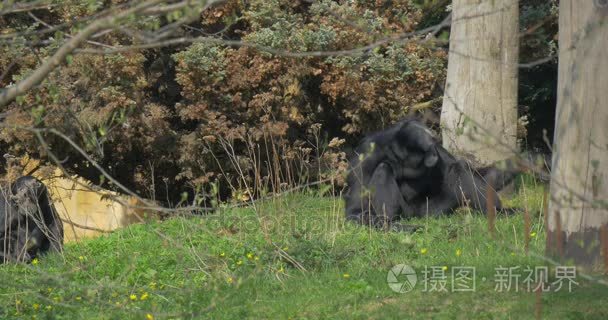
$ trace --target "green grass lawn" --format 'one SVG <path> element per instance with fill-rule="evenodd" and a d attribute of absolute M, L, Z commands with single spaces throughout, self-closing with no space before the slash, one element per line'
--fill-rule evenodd
<path fill-rule="evenodd" d="M 324 198 L 306 194 L 286 196 L 248 208 L 227 210 L 205 217 L 186 217 L 132 226 L 103 237 L 66 245 L 64 255 L 47 255 L 32 265 L 0 265 L 0 318 L 75 319 L 236 319 L 253 318 L 286 319 L 532 319 L 541 310 L 543 319 L 608 319 L 608 287 L 578 277 L 571 293 L 564 288 L 556 292 L 556 286 L 538 296 L 526 289 L 524 267 L 551 266 L 541 258 L 544 247 L 542 208 L 542 187 L 528 182 L 508 204 L 520 206 L 527 204 L 532 217 L 530 254 L 524 252 L 524 220 L 521 215 L 498 218 L 495 238 L 489 237 L 486 217 L 463 210 L 449 217 L 412 221 L 425 227 L 414 234 L 382 232 L 344 222 L 341 201 L 336 198 Z M 405 263 L 416 270 L 419 282 L 410 292 L 396 293 L 387 285 L 387 275 L 392 266 Z M 476 287 L 474 292 L 455 292 L 451 290 L 452 272 L 462 266 L 475 268 Z M 514 275 L 520 274 L 519 289 L 496 291 L 497 267 L 518 267 Z M 438 276 L 425 282 L 422 273 L 425 266 L 445 270 L 447 292 L 426 292 L 424 286 L 443 283 Z M 550 267 L 550 281 L 555 281 L 555 269 Z"/>

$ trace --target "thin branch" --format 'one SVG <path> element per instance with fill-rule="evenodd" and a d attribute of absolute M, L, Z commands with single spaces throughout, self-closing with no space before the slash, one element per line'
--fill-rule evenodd
<path fill-rule="evenodd" d="M 25 79 L 14 85 L 6 88 L 0 92 L 0 106 L 3 106 L 14 100 L 16 97 L 26 92 L 33 87 L 39 84 L 56 68 L 64 61 L 66 57 L 70 54 L 91 36 L 105 29 L 112 29 L 116 27 L 118 23 L 134 14 L 138 14 L 162 2 L 162 0 L 148 0 L 140 4 L 113 15 L 102 18 L 93 22 L 71 38 L 64 44 L 49 58 L 44 63 Z M 202 10 L 218 3 L 223 2 L 223 0 L 208 0 Z"/>
<path fill-rule="evenodd" d="M 57 4 L 53 4 L 45 0 L 35 1 L 28 3 L 15 3 L 10 7 L 6 9 L 0 10 L 0 16 L 10 14 L 42 9 L 48 9 L 57 6 Z"/>
<path fill-rule="evenodd" d="M 133 14 L 137 13 L 144 9 L 148 8 L 157 4 L 163 0 L 149 0 L 124 11 L 114 16 L 110 16 L 94 21 L 60 47 L 56 52 L 31 74 L 23 80 L 12 86 L 5 88 L 0 94 L 0 106 L 3 106 L 14 100 L 16 97 L 26 92 L 33 87 L 39 84 L 56 68 L 83 42 L 87 40 L 90 36 L 104 29 L 110 28 L 114 27 L 117 23 Z"/>
<path fill-rule="evenodd" d="M 200 42 L 205 42 L 230 46 L 245 47 L 250 47 L 262 51 L 282 56 L 291 57 L 318 57 L 345 56 L 354 55 L 366 52 L 380 46 L 391 43 L 402 43 L 412 40 L 411 38 L 424 35 L 425 36 L 437 34 L 441 29 L 450 25 L 450 17 L 447 17 L 444 21 L 437 25 L 429 27 L 416 31 L 389 36 L 363 46 L 351 49 L 327 51 L 310 51 L 300 52 L 283 49 L 279 49 L 267 46 L 236 40 L 228 40 L 209 37 L 196 37 L 192 38 L 184 37 L 136 45 L 117 47 L 114 49 L 101 50 L 91 49 L 80 49 L 75 52 L 79 53 L 100 54 L 107 54 L 169 46 Z"/>
<path fill-rule="evenodd" d="M 39 18 L 32 13 L 33 12 L 28 12 L 28 15 L 33 19 L 43 25 L 49 28 L 53 27 L 52 26 Z M 107 48 L 113 48 L 115 47 L 106 44 L 94 41 L 89 40 L 85 41 L 90 44 L 91 44 Z M 73 35 L 72 35 L 68 33 L 68 34 L 65 35 L 70 38 L 73 38 Z"/>
<path fill-rule="evenodd" d="M 114 231 L 112 230 L 108 230 L 92 227 L 80 224 L 77 223 L 72 221 L 72 220 L 61 218 L 61 221 L 65 223 L 67 223 L 75 227 L 82 229 L 94 231 L 102 233 L 111 233 Z"/>

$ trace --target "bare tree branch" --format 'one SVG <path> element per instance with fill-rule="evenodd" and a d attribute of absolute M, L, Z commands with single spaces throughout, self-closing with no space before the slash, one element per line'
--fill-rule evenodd
<path fill-rule="evenodd" d="M 0 11 L 0 16 L 10 14 L 35 10 L 42 9 L 48 9 L 57 6 L 57 4 L 53 4 L 46 0 L 42 0 L 38 1 L 34 1 L 29 3 L 14 3 L 11 7 L 1 10 Z"/>
<path fill-rule="evenodd" d="M 311 51 L 299 52 L 265 46 L 253 43 L 235 40 L 228 40 L 210 37 L 196 37 L 192 38 L 186 37 L 177 38 L 137 45 L 117 47 L 113 49 L 102 50 L 92 49 L 81 49 L 75 51 L 79 53 L 100 54 L 106 54 L 154 48 L 200 42 L 205 42 L 233 46 L 241 46 L 254 48 L 266 52 L 282 56 L 291 57 L 318 57 L 345 56 L 359 54 L 373 49 L 379 46 L 395 42 L 402 43 L 410 41 L 417 36 L 427 36 L 427 38 L 431 38 L 438 33 L 441 29 L 450 25 L 450 17 L 447 17 L 444 21 L 439 24 L 416 31 L 406 33 L 402 33 L 380 39 L 367 45 L 351 49 L 344 50 L 322 51 Z M 428 37 L 429 33 L 432 37 Z"/>
<path fill-rule="evenodd" d="M 31 74 L 23 80 L 16 84 L 6 88 L 0 92 L 0 106 L 3 106 L 14 100 L 16 97 L 26 92 L 33 87 L 41 83 L 48 75 L 51 72 L 61 64 L 66 58 L 70 54 L 84 42 L 88 40 L 93 35 L 104 30 L 116 28 L 123 20 L 137 14 L 142 14 L 147 10 L 163 2 L 162 0 L 148 0 L 116 14 L 107 16 L 94 21 L 77 34 L 72 37 L 64 44 L 38 68 Z M 203 10 L 213 5 L 223 2 L 223 0 L 208 0 L 203 7 Z M 154 12 L 162 12 L 171 6 L 156 8 Z M 194 3 L 191 1 L 183 1 L 178 4 L 185 6 Z"/>
<path fill-rule="evenodd" d="M 33 19 L 43 25 L 49 28 L 52 28 L 52 26 L 47 23 L 39 18 L 31 12 L 28 12 L 28 15 Z M 98 42 L 89 40 L 85 41 L 90 44 L 91 44 L 107 48 L 114 48 L 113 46 L 107 45 L 103 43 Z M 70 38 L 73 38 L 73 35 L 69 34 L 65 35 Z"/>
<path fill-rule="evenodd" d="M 68 55 L 72 53 L 80 44 L 88 39 L 92 35 L 101 30 L 114 27 L 117 23 L 123 19 L 161 2 L 163 0 L 149 0 L 142 3 L 115 15 L 102 18 L 93 22 L 77 34 L 70 39 L 63 45 L 37 69 L 25 79 L 14 85 L 4 89 L 0 94 L 0 106 L 6 105 L 17 97 L 43 81 L 47 75 L 60 65 Z"/>

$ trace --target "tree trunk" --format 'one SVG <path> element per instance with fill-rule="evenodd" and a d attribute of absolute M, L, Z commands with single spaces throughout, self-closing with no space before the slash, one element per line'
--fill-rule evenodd
<path fill-rule="evenodd" d="M 550 189 L 551 195 L 548 213 L 548 223 L 547 248 L 548 253 L 561 256 L 577 264 L 593 270 L 602 270 L 602 264 L 608 263 L 608 201 L 608 9 L 608 2 L 601 0 L 561 0 L 559 11 L 559 59 L 558 94 L 552 166 L 553 170 Z M 604 263 L 600 259 L 603 251 Z"/>
<path fill-rule="evenodd" d="M 519 42 L 518 34 L 519 10 L 517 0 L 454 0 L 453 5 L 447 78 L 441 115 L 443 146 L 454 154 L 467 156 L 480 164 L 488 164 L 510 157 L 517 146 L 516 132 L 517 128 L 517 70 Z"/>

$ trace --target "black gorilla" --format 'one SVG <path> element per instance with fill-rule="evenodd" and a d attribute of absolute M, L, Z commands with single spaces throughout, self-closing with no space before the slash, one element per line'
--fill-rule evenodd
<path fill-rule="evenodd" d="M 455 158 L 436 141 L 430 131 L 421 123 L 414 119 L 406 119 L 385 130 L 371 134 L 362 141 L 350 161 L 351 171 L 347 179 L 348 187 L 345 197 L 347 219 L 380 227 L 387 227 L 400 218 L 447 213 L 468 203 L 475 209 L 487 212 L 487 192 L 491 193 L 490 200 L 497 211 L 503 209 L 495 191 L 510 181 L 514 176 L 513 172 L 499 170 L 494 167 L 474 169 L 469 162 Z M 404 225 L 405 230 L 412 227 Z"/>
<path fill-rule="evenodd" d="M 47 190 L 42 182 L 30 176 L 18 178 L 12 185 L 9 192 L 1 189 L 0 196 L 0 263 L 11 261 L 18 262 L 29 262 L 43 253 L 50 251 L 61 251 L 63 243 L 63 226 L 55 208 L 51 201 Z"/>
<path fill-rule="evenodd" d="M 425 126 L 414 120 L 405 120 L 389 128 L 367 136 L 360 144 L 350 162 L 351 171 L 347 179 L 349 189 L 345 194 L 347 219 L 358 220 L 363 223 L 381 224 L 387 221 L 391 221 L 398 217 L 400 212 L 409 213 L 408 206 L 405 200 L 412 200 L 430 187 L 430 178 L 436 170 L 430 170 L 437 164 L 438 155 L 432 135 Z M 404 183 L 407 179 L 411 183 Z"/>

